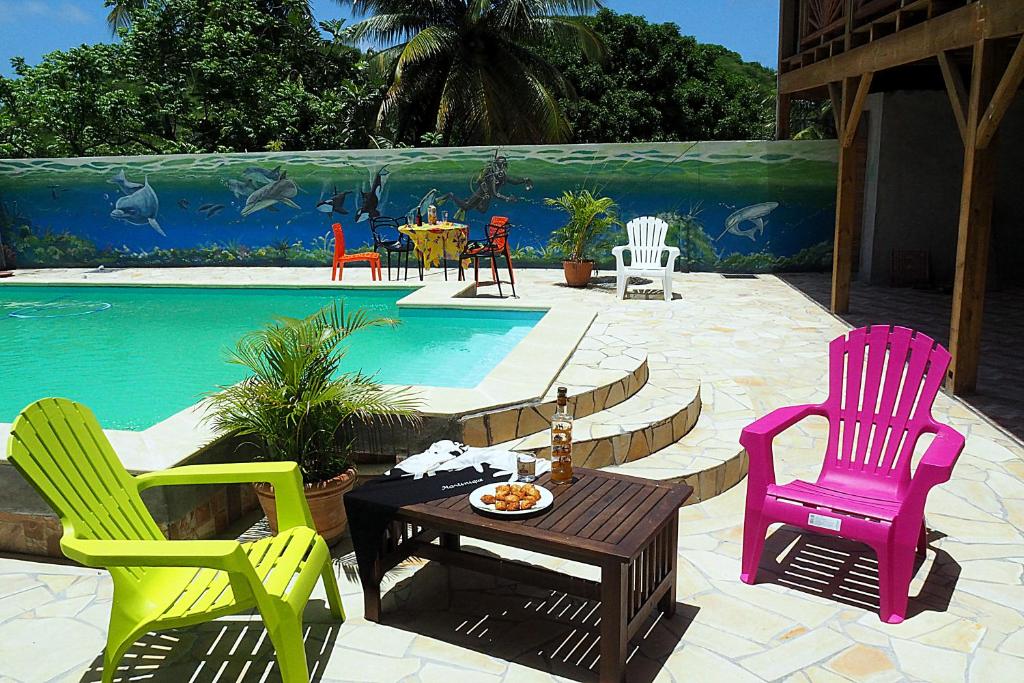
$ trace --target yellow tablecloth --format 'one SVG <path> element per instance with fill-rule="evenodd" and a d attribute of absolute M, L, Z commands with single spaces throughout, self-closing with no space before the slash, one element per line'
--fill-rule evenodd
<path fill-rule="evenodd" d="M 409 236 L 413 243 L 426 268 L 432 268 L 437 266 L 441 263 L 442 257 L 452 260 L 457 260 L 459 256 L 464 250 L 468 242 L 468 225 L 448 222 L 431 225 L 424 224 L 419 226 L 408 224 L 399 227 L 400 232 Z"/>

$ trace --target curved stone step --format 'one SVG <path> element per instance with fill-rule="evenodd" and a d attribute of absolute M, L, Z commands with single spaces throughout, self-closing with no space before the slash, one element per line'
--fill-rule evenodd
<path fill-rule="evenodd" d="M 757 417 L 742 386 L 728 380 L 721 380 L 713 384 L 705 383 L 702 388 L 704 406 L 697 424 L 684 438 L 644 458 L 605 468 L 606 470 L 655 480 L 685 483 L 695 489 L 686 505 L 700 503 L 720 494 L 739 483 L 747 475 L 749 462 L 747 452 L 739 445 L 739 436 L 742 429 Z"/>
<path fill-rule="evenodd" d="M 555 406 L 555 393 L 558 386 L 567 386 L 575 416 L 584 417 L 615 406 L 631 398 L 646 385 L 650 374 L 646 356 L 616 358 L 615 367 L 591 367 L 585 364 L 587 352 L 579 351 L 572 356 L 543 399 L 537 403 L 508 406 L 496 410 L 465 416 L 459 419 L 460 434 L 455 437 L 470 446 L 488 446 L 520 439 L 548 429 Z"/>
<path fill-rule="evenodd" d="M 691 380 L 661 376 L 657 384 L 650 381 L 632 397 L 618 405 L 575 421 L 574 432 L 573 461 L 576 466 L 595 468 L 641 460 L 684 437 L 695 425 L 701 413 L 701 396 L 699 383 Z M 546 458 L 549 454 L 549 433 L 545 430 L 504 445 L 514 450 L 533 453 Z"/>

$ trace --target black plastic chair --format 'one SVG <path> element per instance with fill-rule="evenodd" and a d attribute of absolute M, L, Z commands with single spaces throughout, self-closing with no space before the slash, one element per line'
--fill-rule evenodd
<path fill-rule="evenodd" d="M 497 260 L 499 256 L 504 256 L 509 274 L 513 297 L 516 297 L 514 274 L 511 258 L 508 237 L 512 225 L 505 216 L 492 216 L 490 222 L 486 227 L 483 239 L 469 241 L 459 259 L 459 280 L 464 280 L 463 260 L 472 258 L 474 262 L 474 280 L 479 283 L 479 258 L 491 258 L 492 277 L 499 290 L 499 296 L 503 296 L 502 284 L 497 271 Z"/>
<path fill-rule="evenodd" d="M 405 280 L 408 280 L 409 257 L 415 252 L 415 246 L 410 237 L 399 231 L 399 221 L 390 217 L 381 216 L 371 219 L 370 224 L 374 245 L 374 251 L 379 253 L 382 248 L 386 254 L 388 273 L 388 280 L 391 280 L 392 254 L 397 254 L 397 272 L 401 272 L 403 254 L 405 258 Z M 420 280 L 423 280 L 423 270 L 422 263 L 417 257 L 417 266 Z"/>

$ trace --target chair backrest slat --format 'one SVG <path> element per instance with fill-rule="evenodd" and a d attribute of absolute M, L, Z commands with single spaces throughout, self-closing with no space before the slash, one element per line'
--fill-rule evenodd
<path fill-rule="evenodd" d="M 92 413 L 86 407 L 65 399 L 43 399 L 32 404 L 22 411 L 12 427 L 8 450 L 9 460 L 33 485 L 58 514 L 66 528 L 70 527 L 77 538 L 108 540 L 159 540 L 165 538 L 142 501 L 131 477 L 121 463 Z"/>
<path fill-rule="evenodd" d="M 917 441 L 925 427 L 932 423 L 931 408 L 943 380 L 950 361 L 949 353 L 928 336 L 905 328 L 878 325 L 854 330 L 830 343 L 830 393 L 826 404 L 829 414 L 829 441 L 820 480 L 848 486 L 857 478 L 871 493 L 895 495 L 910 481 L 911 458 Z"/>
<path fill-rule="evenodd" d="M 662 254 L 666 246 L 665 242 L 668 230 L 668 224 L 659 218 L 648 216 L 644 216 L 629 221 L 627 225 L 627 234 L 632 253 L 632 261 L 630 265 L 641 267 L 660 267 Z"/>
<path fill-rule="evenodd" d="M 335 242 L 335 257 L 343 257 L 346 252 L 345 242 L 343 229 L 341 223 L 337 222 L 332 224 L 332 230 Z"/>

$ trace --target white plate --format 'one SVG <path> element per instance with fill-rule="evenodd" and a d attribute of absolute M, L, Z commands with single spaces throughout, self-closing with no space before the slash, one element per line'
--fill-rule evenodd
<path fill-rule="evenodd" d="M 529 515 L 545 509 L 551 506 L 553 502 L 553 494 L 543 486 L 534 484 L 540 494 L 540 499 L 534 507 L 526 510 L 506 511 L 496 510 L 494 504 L 486 504 L 481 501 L 481 497 L 485 495 L 494 495 L 498 486 L 509 482 L 489 484 L 479 487 L 470 494 L 470 503 L 476 509 L 496 515 L 503 516 L 520 516 Z"/>

